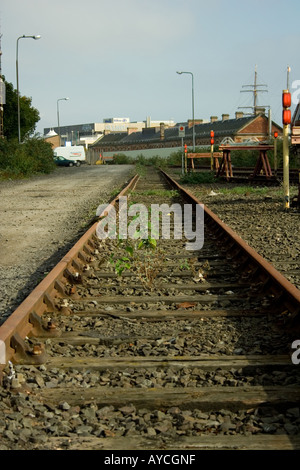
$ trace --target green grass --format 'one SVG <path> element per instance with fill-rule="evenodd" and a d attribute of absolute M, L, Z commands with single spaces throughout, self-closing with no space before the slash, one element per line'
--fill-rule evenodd
<path fill-rule="evenodd" d="M 215 183 L 217 180 L 213 172 L 204 172 L 190 173 L 183 175 L 180 180 L 181 183 L 196 184 Z"/>
<path fill-rule="evenodd" d="M 236 186 L 238 187 L 226 188 L 218 188 L 218 192 L 219 192 L 225 195 L 243 195 L 249 193 L 254 194 L 258 194 L 262 195 L 270 193 L 271 188 L 269 187 L 261 187 L 241 186 Z M 272 189 L 273 193 L 274 189 Z M 277 190 L 278 192 L 278 187 Z"/>
<path fill-rule="evenodd" d="M 247 186 L 243 185 L 241 186 L 236 186 L 229 188 L 223 188 L 219 185 L 216 191 L 219 193 L 230 196 L 231 195 L 252 195 L 276 197 L 282 197 L 283 193 L 283 187 L 282 185 L 274 187 L 270 187 L 262 186 L 263 187 L 255 186 Z M 291 197 L 298 193 L 298 187 L 291 185 L 289 189 L 290 189 L 290 193 Z"/>

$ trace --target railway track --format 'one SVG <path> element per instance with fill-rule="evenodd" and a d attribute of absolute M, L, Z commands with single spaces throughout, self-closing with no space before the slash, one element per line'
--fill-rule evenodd
<path fill-rule="evenodd" d="M 229 181 L 234 182 L 246 182 L 254 184 L 270 185 L 278 185 L 282 184 L 283 180 L 283 170 L 279 168 L 276 172 L 272 168 L 272 176 L 267 176 L 264 174 L 260 174 L 253 177 L 254 168 L 248 167 L 239 167 L 233 166 L 233 176 L 229 178 L 223 175 L 221 177 Z M 289 180 L 290 184 L 295 185 L 299 185 L 299 168 L 290 168 L 289 176 Z M 195 165 L 195 171 L 200 171 L 211 170 L 208 166 L 201 165 L 197 164 L 199 165 Z"/>
<path fill-rule="evenodd" d="M 300 449 L 300 384 L 299 365 L 293 362 L 293 342 L 299 338 L 300 292 L 248 246 L 210 211 L 205 207 L 204 245 L 195 251 L 187 250 L 185 238 L 161 237 L 155 242 L 150 238 L 138 241 L 98 238 L 96 222 L 53 270 L 0 328 L 0 350 L 3 364 L 1 393 L 3 401 L 0 411 L 0 429 L 6 448 L 43 449 L 96 449 L 111 450 L 170 449 L 174 450 L 227 449 Z M 147 168 L 147 173 L 132 180 L 111 205 L 118 216 L 122 197 L 127 196 L 128 207 L 139 203 L 153 212 L 154 205 L 164 203 L 171 209 L 173 204 L 197 206 L 199 202 L 163 172 Z M 169 216 L 171 233 L 178 228 L 178 221 L 170 209 Z M 132 217 L 127 227 L 136 220 Z"/>

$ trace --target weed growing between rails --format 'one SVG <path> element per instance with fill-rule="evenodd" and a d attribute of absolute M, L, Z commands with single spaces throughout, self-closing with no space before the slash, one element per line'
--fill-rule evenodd
<path fill-rule="evenodd" d="M 119 224 L 119 231 L 117 237 L 117 253 L 111 254 L 109 261 L 113 265 L 117 275 L 121 277 L 125 270 L 129 270 L 135 274 L 143 286 L 151 291 L 154 287 L 154 282 L 158 274 L 161 270 L 166 258 L 163 250 L 157 246 L 157 233 L 151 225 L 151 217 L 146 216 L 144 209 L 140 220 L 140 214 L 135 214 L 127 225 L 128 232 L 131 234 L 131 238 L 124 237 L 124 219 L 121 224 L 121 233 Z M 132 231 L 132 227 L 135 227 L 135 232 Z M 149 209 L 149 215 L 152 209 Z M 129 206 L 132 207 L 134 203 Z"/>
<path fill-rule="evenodd" d="M 113 253 L 109 260 L 115 266 L 115 271 L 119 276 L 126 270 L 130 269 L 134 271 L 144 286 L 152 289 L 154 281 L 161 269 L 165 259 L 164 251 L 157 243 L 158 239 L 168 240 L 172 238 L 180 240 L 184 238 L 188 241 L 185 246 L 187 250 L 198 250 L 203 247 L 204 239 L 204 209 L 203 205 L 192 206 L 192 204 L 152 204 L 148 209 L 144 204 L 134 203 L 128 205 L 126 196 L 119 198 L 119 210 L 117 215 L 115 207 L 111 205 L 98 207 L 97 214 L 100 218 L 96 231 L 98 238 L 103 240 L 107 238 L 118 241 L 118 254 Z"/>
<path fill-rule="evenodd" d="M 117 274 L 121 276 L 124 270 L 131 270 L 137 277 L 143 286 L 151 291 L 155 286 L 155 281 L 158 275 L 161 270 L 166 259 L 165 255 L 162 249 L 157 246 L 157 241 L 149 237 L 147 240 L 132 240 L 124 242 L 123 240 L 118 240 L 118 246 L 124 254 L 120 256 L 119 255 L 111 254 L 110 261 L 114 267 Z"/>
<path fill-rule="evenodd" d="M 181 262 L 179 268 L 181 270 L 187 270 L 191 272 L 193 276 L 193 280 L 196 282 L 206 282 L 207 275 L 208 271 L 210 271 L 211 268 L 209 263 L 207 259 L 200 267 L 196 267 L 197 260 L 196 256 L 195 258 L 188 258 Z"/>

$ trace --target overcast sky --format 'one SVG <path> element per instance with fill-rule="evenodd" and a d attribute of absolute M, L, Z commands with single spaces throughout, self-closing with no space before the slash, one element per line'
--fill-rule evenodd
<path fill-rule="evenodd" d="M 281 95 L 287 84 L 287 67 L 291 66 L 290 89 L 295 95 L 300 87 L 299 30 L 300 4 L 299 0 L 174 0 L 2 0 L 0 7 L 0 24 L 2 36 L 2 75 L 16 87 L 16 43 L 19 36 L 41 34 L 41 40 L 23 39 L 19 41 L 19 72 L 20 94 L 32 97 L 32 104 L 39 110 L 41 118 L 36 131 L 43 133 L 44 128 L 57 126 L 57 99 L 69 97 L 69 101 L 59 101 L 60 125 L 100 122 L 109 117 L 128 117 L 133 121 L 144 121 L 148 115 L 153 120 L 167 120 L 184 121 L 192 117 L 192 75 L 177 75 L 176 70 L 190 71 L 194 74 L 195 118 L 209 119 L 211 115 L 221 116 L 224 112 L 233 117 L 239 107 L 253 105 L 253 93 L 240 93 L 244 85 L 253 84 L 255 65 L 257 65 L 258 83 L 267 85 L 268 93 L 258 93 L 258 104 L 271 106 L 273 120 L 281 125 Z"/>

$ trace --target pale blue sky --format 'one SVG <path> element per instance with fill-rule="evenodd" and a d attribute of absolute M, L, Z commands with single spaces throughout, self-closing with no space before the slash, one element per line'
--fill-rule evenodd
<path fill-rule="evenodd" d="M 291 66 L 290 87 L 300 78 L 299 45 L 300 0 L 255 0 L 249 1 L 239 0 L 150 0 L 1 0 L 0 17 L 2 37 L 2 72 L 7 80 L 16 86 L 16 41 L 19 36 L 41 34 L 41 40 L 23 39 L 19 41 L 19 77 L 21 94 L 32 97 L 33 105 L 39 110 L 41 117 L 36 129 L 42 133 L 44 128 L 57 126 L 56 100 L 67 96 L 71 99 L 59 104 L 61 126 L 101 121 L 109 117 L 128 117 L 133 121 L 143 121 L 148 115 L 153 120 L 168 120 L 183 121 L 192 118 L 191 75 L 176 75 L 177 69 L 194 73 L 195 118 L 209 119 L 211 115 L 220 116 L 225 113 L 233 117 L 239 106 L 252 106 L 253 94 L 241 92 L 243 85 L 253 84 L 255 65 L 257 65 L 258 83 L 267 85 L 268 93 L 258 94 L 258 104 L 271 106 L 273 120 L 281 125 L 281 94 L 287 83 L 287 67 Z"/>

